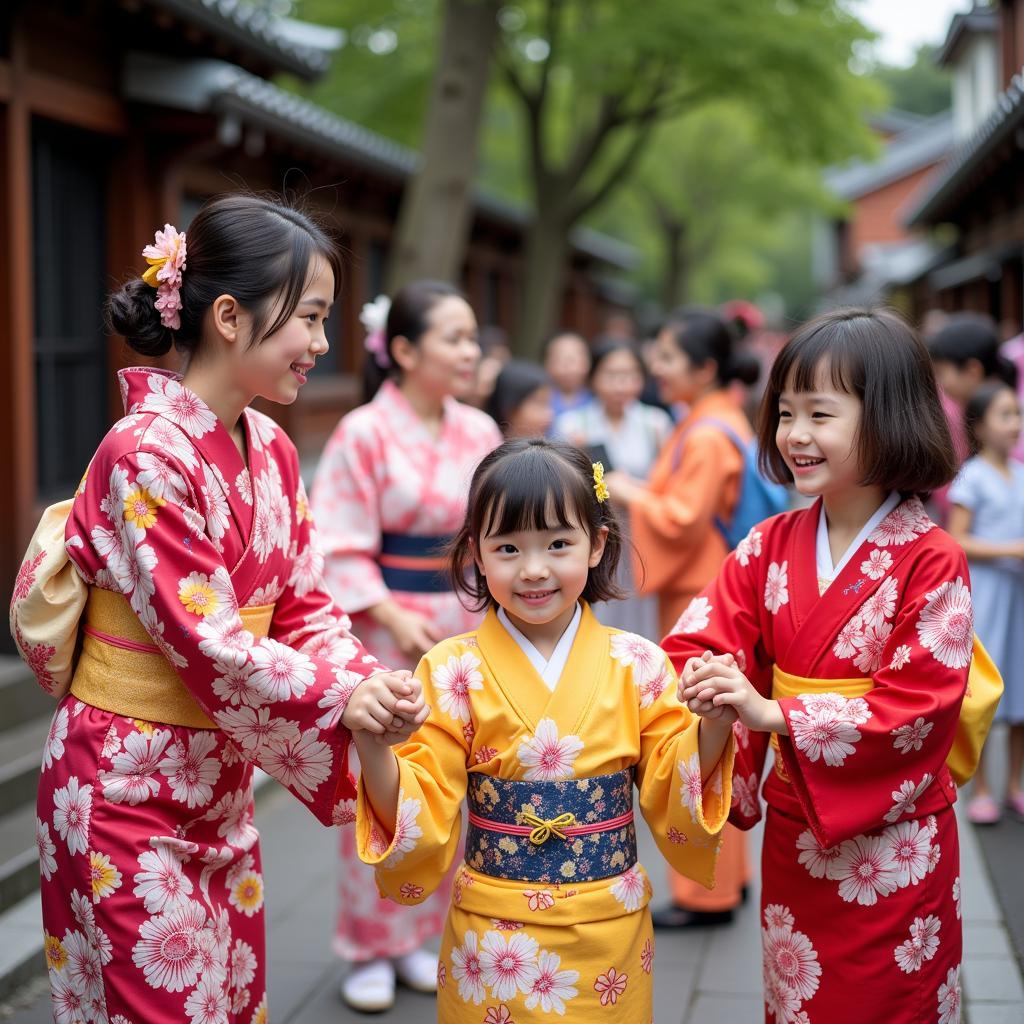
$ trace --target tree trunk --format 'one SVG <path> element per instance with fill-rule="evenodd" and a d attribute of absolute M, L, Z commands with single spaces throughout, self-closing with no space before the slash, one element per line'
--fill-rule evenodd
<path fill-rule="evenodd" d="M 484 98 L 487 88 L 501 0 L 445 0 L 439 56 L 425 122 L 421 169 L 407 185 L 402 200 L 388 275 L 388 288 L 391 295 L 404 284 L 422 277 L 437 278 L 458 283 L 469 235 L 473 208 L 472 190 Z"/>
<path fill-rule="evenodd" d="M 681 297 L 685 298 L 687 290 L 688 262 L 686 256 L 686 230 L 684 224 L 661 216 L 658 220 L 665 249 L 665 262 L 662 281 L 661 298 L 663 308 L 666 313 L 670 312 L 680 304 Z"/>
<path fill-rule="evenodd" d="M 526 237 L 522 285 L 517 319 L 512 341 L 512 350 L 522 358 L 538 359 L 545 336 L 560 326 L 566 258 L 569 250 L 568 230 L 557 217 L 541 205 Z"/>

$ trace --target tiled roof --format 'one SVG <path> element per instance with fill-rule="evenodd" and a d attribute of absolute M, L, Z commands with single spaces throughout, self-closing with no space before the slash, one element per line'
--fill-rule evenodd
<path fill-rule="evenodd" d="M 228 41 L 271 63 L 278 70 L 289 71 L 307 79 L 312 79 L 325 72 L 330 62 L 330 53 L 320 48 L 296 42 L 288 32 L 282 31 L 277 16 L 245 0 L 146 0 L 151 6 L 164 10 L 223 39 Z"/>
<path fill-rule="evenodd" d="M 418 153 L 239 68 L 219 61 L 205 60 L 183 62 L 150 55 L 132 54 L 126 64 L 125 91 L 130 98 L 148 103 L 200 111 L 211 110 L 226 117 L 255 124 L 277 137 L 402 182 L 418 171 L 421 161 Z M 570 236 L 571 245 L 579 252 L 617 268 L 628 269 L 635 265 L 638 256 L 631 246 L 589 229 L 577 228 Z M 476 211 L 522 229 L 528 226 L 533 214 L 527 209 L 494 194 L 476 190 L 474 201 Z"/>
<path fill-rule="evenodd" d="M 978 129 L 956 149 L 938 170 L 907 215 L 905 222 L 910 227 L 939 222 L 949 208 L 951 202 L 961 193 L 971 174 L 981 162 L 1015 132 L 1024 118 L 1024 74 L 1018 73 L 1012 80 L 1009 87 L 999 96 L 994 110 Z"/>
<path fill-rule="evenodd" d="M 887 141 L 884 145 L 881 156 L 876 161 L 857 161 L 826 171 L 825 182 L 840 199 L 853 200 L 937 162 L 950 152 L 953 145 L 953 125 L 951 112 L 947 111 L 919 123 Z"/>

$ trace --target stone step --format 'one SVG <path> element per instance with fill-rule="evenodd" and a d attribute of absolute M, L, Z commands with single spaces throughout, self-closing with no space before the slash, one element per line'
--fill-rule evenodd
<path fill-rule="evenodd" d="M 28 803 L 34 804 L 42 758 L 43 747 L 48 734 L 53 708 L 51 701 L 50 715 L 36 717 L 15 727 L 4 730 L 0 735 L 0 815 L 5 815 Z"/>
<path fill-rule="evenodd" d="M 37 717 L 49 717 L 56 706 L 56 701 L 41 688 L 32 673 L 21 659 L 12 655 L 2 655 L 0 662 L 0 732 L 15 728 Z"/>
<path fill-rule="evenodd" d="M 0 911 L 6 910 L 38 888 L 40 875 L 35 833 L 36 810 L 34 803 L 24 805 L 0 818 Z"/>

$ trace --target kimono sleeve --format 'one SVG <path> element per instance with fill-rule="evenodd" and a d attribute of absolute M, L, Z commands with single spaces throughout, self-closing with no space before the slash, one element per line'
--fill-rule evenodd
<path fill-rule="evenodd" d="M 231 738 L 241 755 L 279 780 L 326 825 L 339 798 L 355 795 L 346 764 L 350 736 L 339 720 L 355 683 L 377 668 L 365 662 L 366 651 L 348 633 L 343 663 L 296 650 L 272 636 L 257 639 L 242 623 L 228 567 L 206 533 L 201 503 L 182 464 L 164 453 L 142 449 L 104 459 L 100 450 L 68 522 L 67 552 L 87 581 L 125 595 L 139 620 L 204 711 Z M 341 625 L 336 616 L 331 616 L 332 627 Z"/>
<path fill-rule="evenodd" d="M 712 775 L 703 783 L 698 746 L 700 720 L 678 701 L 676 693 L 677 678 L 666 657 L 655 685 L 640 687 L 641 758 L 637 768 L 641 810 L 662 853 L 674 869 L 709 888 L 713 887 L 720 833 L 729 813 L 735 744 L 731 737 Z M 661 692 L 654 697 L 659 685 Z"/>
<path fill-rule="evenodd" d="M 722 491 L 726 481 L 742 470 L 742 459 L 732 442 L 721 431 L 709 427 L 694 429 L 681 448 L 679 465 L 670 475 L 663 491 L 645 490 L 642 496 L 630 504 L 629 510 L 634 539 L 642 552 L 663 550 L 666 544 L 688 547 L 701 542 L 714 527 L 714 520 L 722 502 Z"/>
<path fill-rule="evenodd" d="M 959 547 L 943 534 L 938 544 L 922 540 L 923 552 L 915 557 L 901 594 L 895 576 L 889 577 L 853 625 L 860 630 L 861 649 L 871 661 L 873 688 L 862 697 L 845 697 L 835 693 L 806 694 L 779 700 L 790 734 L 778 738 L 784 765 L 816 839 L 823 848 L 920 814 L 918 803 L 934 808 L 936 799 L 950 805 L 955 799 L 955 786 L 944 763 L 951 749 L 966 687 L 973 646 L 973 620 L 966 559 Z"/>
<path fill-rule="evenodd" d="M 313 513 L 319 528 L 319 539 L 324 557 L 324 575 L 329 590 L 350 613 L 360 612 L 387 599 L 390 592 L 383 580 L 377 560 L 381 543 L 380 511 L 382 498 L 379 478 L 381 458 L 376 455 L 370 424 L 361 422 L 354 426 L 350 415 L 342 420 L 327 443 L 318 466 L 312 493 Z"/>
<path fill-rule="evenodd" d="M 446 642 L 423 657 L 414 673 L 423 687 L 424 698 L 432 710 L 429 718 L 412 738 L 396 750 L 400 776 L 397 813 L 393 833 L 375 817 L 361 777 L 358 783 L 357 822 L 357 847 L 361 861 L 374 866 L 379 893 L 399 903 L 408 905 L 421 903 L 443 880 L 458 849 L 461 832 L 461 808 L 468 786 L 467 765 L 470 750 L 463 729 L 471 721 L 468 695 L 460 700 L 450 696 L 456 692 L 450 682 L 460 678 L 469 692 L 481 688 L 480 659 L 463 644 Z"/>
<path fill-rule="evenodd" d="M 717 577 L 690 603 L 662 644 L 676 672 L 681 672 L 689 657 L 698 657 L 708 650 L 716 654 L 732 654 L 740 667 L 760 693 L 770 697 L 772 657 L 766 648 L 760 618 L 759 565 L 764 544 L 764 524 L 758 524 L 726 559 Z M 739 722 L 734 727 L 736 746 L 730 821 L 740 829 L 749 829 L 761 819 L 761 807 L 758 795 L 770 738 L 768 734 L 751 732 Z"/>

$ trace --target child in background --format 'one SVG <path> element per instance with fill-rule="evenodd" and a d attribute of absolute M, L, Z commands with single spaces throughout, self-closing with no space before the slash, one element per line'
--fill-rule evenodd
<path fill-rule="evenodd" d="M 498 375 L 486 409 L 498 425 L 506 438 L 544 436 L 550 428 L 554 417 L 552 410 L 552 390 L 548 376 L 539 365 L 523 360 L 514 359 L 505 364 Z"/>
<path fill-rule="evenodd" d="M 756 526 L 726 560 L 716 580 L 697 597 L 663 645 L 681 672 L 684 699 L 699 713 L 738 715 L 741 740 L 736 760 L 734 822 L 749 829 L 761 816 L 762 776 L 770 744 L 775 762 L 762 787 L 768 808 L 762 851 L 763 968 L 766 1015 L 780 1021 L 885 1022 L 892 1024 L 959 1020 L 962 936 L 955 784 L 946 761 L 956 734 L 973 651 L 972 608 L 966 557 L 954 540 L 930 521 L 919 498 L 953 478 L 956 466 L 927 351 L 905 322 L 890 313 L 847 310 L 820 316 L 796 332 L 775 361 L 763 402 L 759 431 L 763 466 L 779 482 L 791 482 L 814 506 L 773 517 Z"/>
<path fill-rule="evenodd" d="M 583 405 L 589 400 L 590 395 L 586 388 L 586 382 L 591 363 L 590 351 L 586 341 L 578 333 L 561 331 L 548 338 L 542 349 L 542 363 L 553 387 L 552 410 L 554 417 Z"/>
<path fill-rule="evenodd" d="M 961 544 L 969 560 L 977 633 L 1003 675 L 1005 689 L 996 718 L 1009 724 L 1009 772 L 1006 794 L 1006 806 L 1024 822 L 1024 794 L 1020 785 L 1024 762 L 1024 529 L 1024 466 L 1009 456 L 1021 435 L 1021 408 L 1014 390 L 1003 382 L 987 382 L 968 401 L 965 412 L 966 426 L 974 454 L 964 465 L 950 490 L 949 532 Z M 981 761 L 975 775 L 967 816 L 976 825 L 996 824 L 1002 816 Z"/>
<path fill-rule="evenodd" d="M 361 856 L 376 867 L 379 887 L 399 904 L 418 903 L 438 884 L 457 852 L 462 801 L 468 797 L 469 825 L 464 864 L 458 867 L 442 944 L 437 1017 L 446 1024 L 510 1021 L 595 1020 L 614 1007 L 616 1020 L 651 1021 L 653 948 L 647 876 L 636 861 L 632 786 L 659 848 L 678 869 L 712 885 L 718 840 L 731 797 L 732 731 L 728 722 L 698 722 L 677 700 L 667 659 L 652 642 L 599 624 L 589 603 L 615 596 L 614 575 L 621 548 L 618 527 L 600 472 L 579 448 L 537 439 L 509 441 L 483 460 L 472 482 L 467 519 L 453 545 L 452 581 L 476 608 L 489 608 L 480 628 L 436 646 L 415 670 L 433 712 L 423 728 L 395 754 L 378 742 L 360 745 L 365 787 L 360 793 L 357 825 Z"/>

